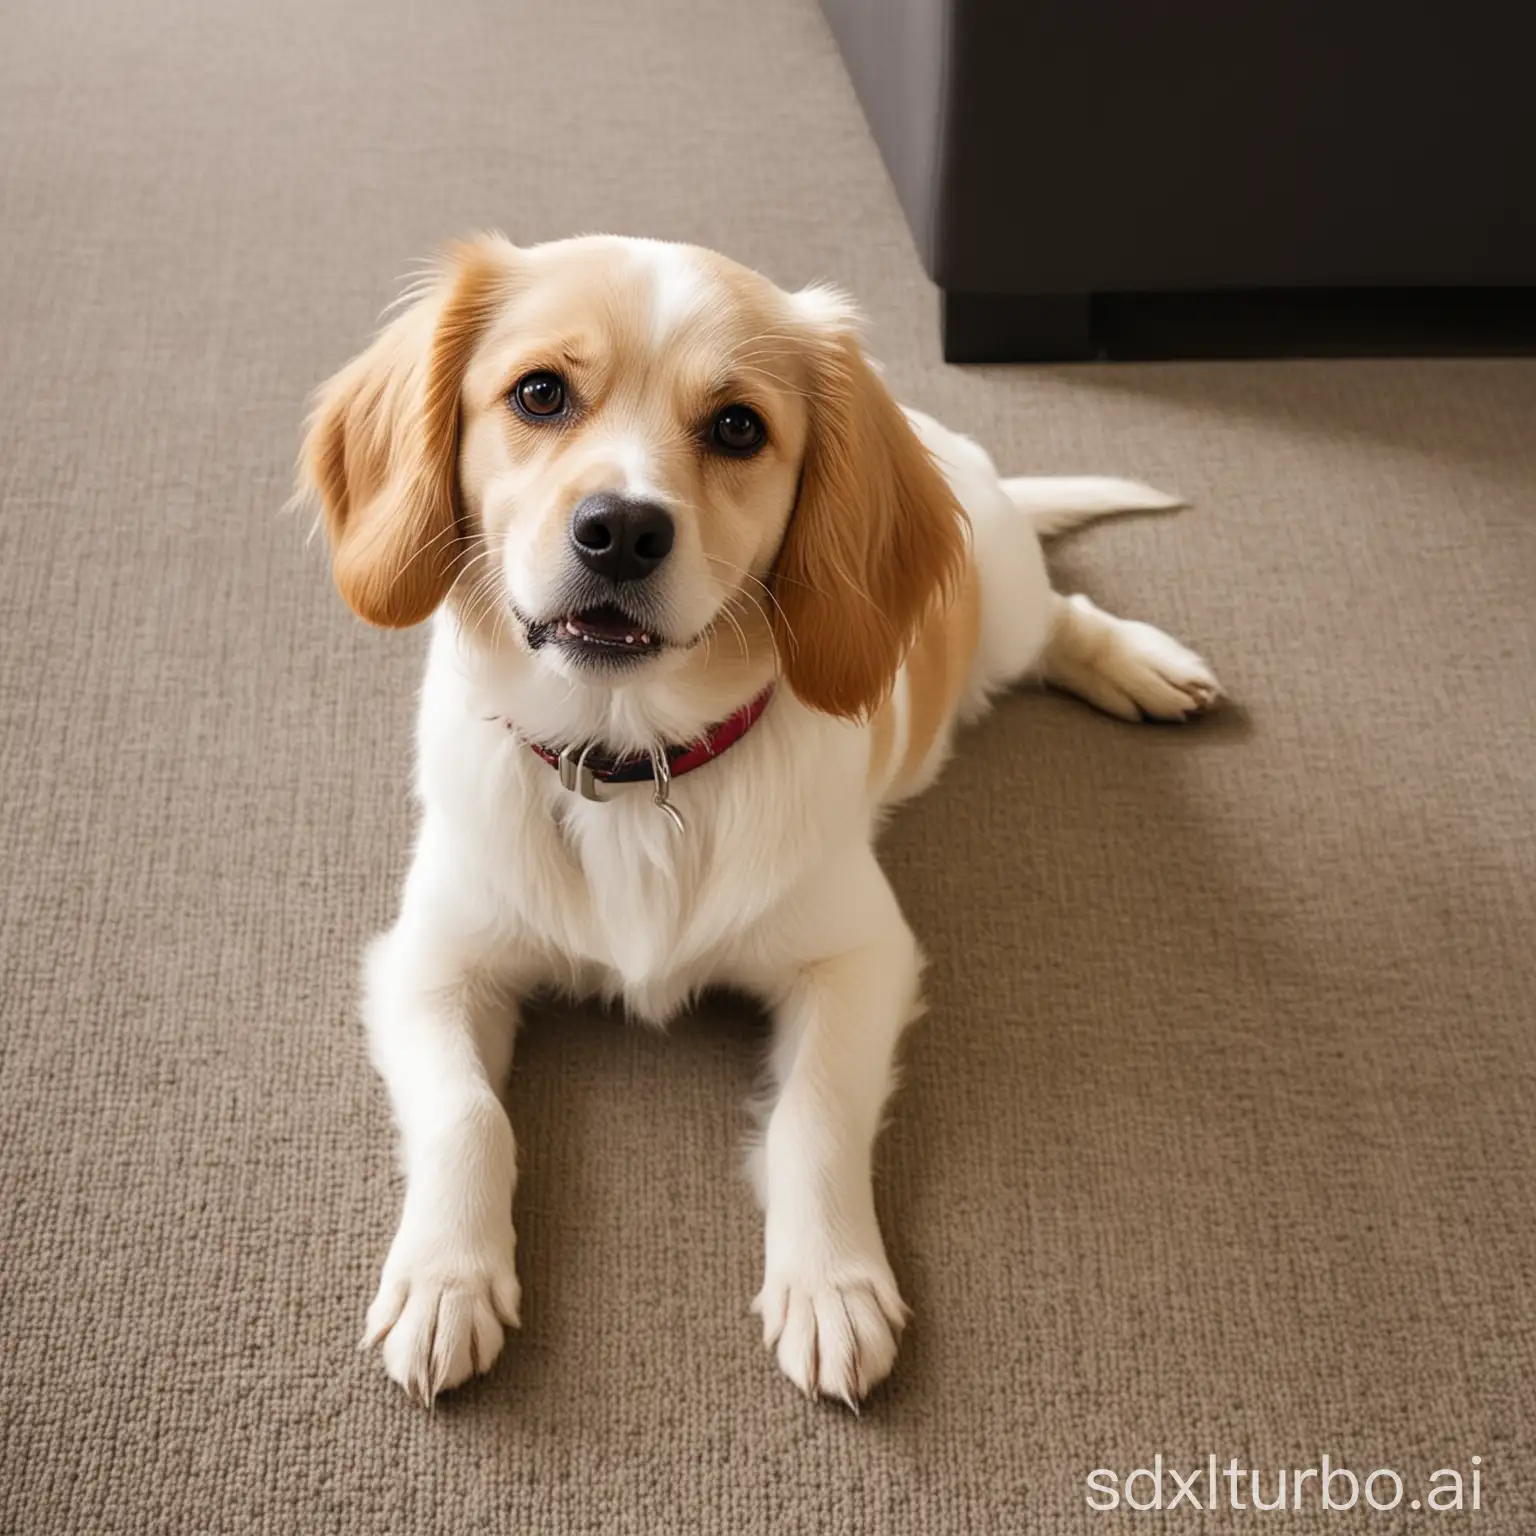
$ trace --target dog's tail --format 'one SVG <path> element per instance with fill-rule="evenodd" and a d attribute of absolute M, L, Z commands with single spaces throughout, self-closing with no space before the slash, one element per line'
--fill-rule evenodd
<path fill-rule="evenodd" d="M 1026 515 L 1039 537 L 1048 538 L 1105 516 L 1128 512 L 1173 510 L 1188 505 L 1183 499 L 1135 481 L 1111 477 L 1081 476 L 1044 477 L 1016 476 L 1001 478 L 1001 487 L 1017 509 Z"/>

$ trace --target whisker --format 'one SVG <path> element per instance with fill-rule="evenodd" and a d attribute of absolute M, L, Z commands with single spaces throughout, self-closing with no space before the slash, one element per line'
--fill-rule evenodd
<path fill-rule="evenodd" d="M 486 583 L 494 577 L 495 571 L 481 564 L 490 560 L 493 553 L 488 546 L 476 552 L 462 565 L 455 578 L 455 587 L 465 587 L 465 595 L 462 600 L 467 612 L 474 613 L 475 606 L 483 596 Z"/>
<path fill-rule="evenodd" d="M 731 610 L 729 604 L 720 610 L 720 615 L 732 628 L 741 646 L 744 657 L 750 657 L 750 646 L 743 628 Z"/>
<path fill-rule="evenodd" d="M 787 615 L 770 586 L 752 573 L 721 558 L 706 553 L 706 559 L 727 569 L 758 587 L 776 610 L 793 648 L 798 648 L 798 641 Z M 774 637 L 774 628 L 768 616 L 754 596 L 744 588 L 737 588 L 735 595 L 742 596 L 753 602 L 768 628 L 770 637 L 774 638 L 775 650 L 777 656 L 777 641 Z"/>
<path fill-rule="evenodd" d="M 459 537 L 460 531 L 455 521 L 422 543 L 394 573 L 390 583 L 391 590 L 397 586 L 408 570 L 424 555 L 448 539 Z"/>

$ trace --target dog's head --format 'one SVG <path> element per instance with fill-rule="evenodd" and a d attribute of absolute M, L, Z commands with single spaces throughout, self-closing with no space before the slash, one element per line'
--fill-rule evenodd
<path fill-rule="evenodd" d="M 639 668 L 700 664 L 723 625 L 775 647 L 786 681 L 810 706 L 857 717 L 881 701 L 923 619 L 958 579 L 965 556 L 964 518 L 949 489 L 861 350 L 851 306 L 824 288 L 787 294 L 759 275 L 700 249 L 601 236 L 523 249 L 493 237 L 462 245 L 366 351 L 324 386 L 310 424 L 303 469 L 322 506 L 338 589 L 354 611 L 377 625 L 411 626 L 451 597 L 467 625 L 508 625 L 541 663 L 570 678 L 619 686 Z"/>

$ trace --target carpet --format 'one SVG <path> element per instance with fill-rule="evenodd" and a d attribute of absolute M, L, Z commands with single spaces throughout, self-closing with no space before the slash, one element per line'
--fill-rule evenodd
<path fill-rule="evenodd" d="M 1158 1469 L 1255 1468 L 1267 1503 L 1279 1468 L 1395 1469 L 1406 1489 L 1396 1513 L 1323 1513 L 1313 1484 L 1288 1530 L 1408 1530 L 1438 1468 L 1480 1478 L 1481 1532 L 1529 1532 L 1536 1499 L 1536 363 L 1461 361 L 950 369 L 939 361 L 935 301 L 814 0 L 769 5 L 247 0 L 12 0 L 0 17 L 0 488 L 0 1010 L 0 1529 L 10 1533 L 732 1532 L 1047 1533 L 1141 1528 L 1151 1516 L 1092 1510 L 1091 1472 L 1150 1502 Z M 389 917 L 409 847 L 408 740 L 423 637 L 369 633 L 342 608 L 304 522 L 283 514 L 306 392 L 359 347 L 414 260 L 481 225 L 530 241 L 604 228 L 712 244 L 790 284 L 827 277 L 857 293 L 896 392 L 979 437 L 1006 470 L 1123 472 L 1185 493 L 1194 511 L 1086 530 L 1055 552 L 1062 583 L 1175 633 L 1212 658 L 1234 702 L 1192 729 L 1123 726 L 1065 698 L 1020 693 L 971 733 L 939 785 L 891 824 L 882 855 L 933 965 L 878 1172 L 893 1265 L 917 1314 L 894 1377 L 859 1417 L 802 1401 L 776 1373 L 749 1316 L 761 1236 L 738 1166 L 763 1029 L 747 1003 L 716 999 L 664 1038 L 595 1011 L 545 1012 L 526 1032 L 508 1093 L 524 1169 L 517 1207 L 525 1323 L 490 1376 L 426 1413 L 353 1349 L 399 1202 L 388 1111 L 354 1019 L 359 946 Z"/>

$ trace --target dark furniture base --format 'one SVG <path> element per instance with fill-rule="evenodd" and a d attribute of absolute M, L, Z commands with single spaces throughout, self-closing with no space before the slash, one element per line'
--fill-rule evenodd
<path fill-rule="evenodd" d="M 952 363 L 1342 356 L 1525 355 L 1536 353 L 1536 287 L 1393 289 L 1268 289 L 1249 292 L 1088 294 L 1028 296 L 943 292 L 942 297 L 943 356 Z"/>

